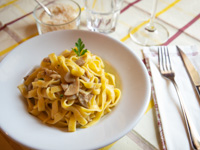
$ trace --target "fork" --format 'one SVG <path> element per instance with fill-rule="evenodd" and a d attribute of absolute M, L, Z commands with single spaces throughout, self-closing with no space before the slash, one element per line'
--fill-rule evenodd
<path fill-rule="evenodd" d="M 186 127 L 187 127 L 188 134 L 190 141 L 191 147 L 196 150 L 200 150 L 200 136 L 198 134 L 197 130 L 193 124 L 191 120 L 190 116 L 189 116 L 184 104 L 183 99 L 180 93 L 179 89 L 175 80 L 175 74 L 173 70 L 172 69 L 170 58 L 168 50 L 168 48 L 164 46 L 160 46 L 159 48 L 158 46 L 158 55 L 159 67 L 161 75 L 166 78 L 170 80 L 173 84 L 177 92 L 177 93 L 179 100 L 183 115 Z"/>

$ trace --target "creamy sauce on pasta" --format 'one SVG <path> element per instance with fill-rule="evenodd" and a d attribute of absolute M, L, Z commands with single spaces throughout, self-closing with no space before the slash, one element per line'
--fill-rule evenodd
<path fill-rule="evenodd" d="M 115 79 L 116 83 L 115 81 L 116 85 L 116 88 L 120 88 L 118 89 L 122 90 L 122 86 L 121 79 L 117 71 L 108 61 L 104 60 L 103 61 L 105 65 L 105 71 L 110 73 L 114 75 L 115 77 Z"/>

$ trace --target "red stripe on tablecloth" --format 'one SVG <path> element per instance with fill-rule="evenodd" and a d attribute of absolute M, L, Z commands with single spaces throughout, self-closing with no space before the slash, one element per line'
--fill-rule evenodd
<path fill-rule="evenodd" d="M 1 27 L 0 26 L 0 31 L 7 27 L 7 26 L 16 22 L 31 14 L 33 13 L 31 12 L 29 13 L 24 15 L 12 21 L 5 24 Z"/>
<path fill-rule="evenodd" d="M 5 27 L 6 29 L 6 26 L 10 25 L 22 19 L 27 16 L 32 14 L 34 12 L 32 11 L 28 13 L 12 21 L 5 24 L 1 27 L 0 26 L 0 31 L 4 29 Z M 50 2 L 45 5 L 48 5 L 50 4 L 54 1 L 50 1 Z"/>
<path fill-rule="evenodd" d="M 142 0 L 137 0 L 133 2 L 128 4 L 126 7 L 122 9 L 120 13 L 122 13 L 130 7 L 139 2 L 140 1 Z"/>
<path fill-rule="evenodd" d="M 162 45 L 167 45 L 177 38 L 177 37 L 189 27 L 200 18 L 200 13 L 189 22 L 184 26 L 177 31 L 173 36 L 169 38 L 167 42 Z"/>

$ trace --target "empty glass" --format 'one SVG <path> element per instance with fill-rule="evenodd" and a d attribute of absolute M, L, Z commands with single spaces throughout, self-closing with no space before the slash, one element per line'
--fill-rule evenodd
<path fill-rule="evenodd" d="M 84 0 L 85 7 L 87 15 L 87 26 L 89 30 L 104 33 L 110 33 L 114 31 L 116 31 L 115 30 L 120 12 L 123 0 Z"/>
<path fill-rule="evenodd" d="M 156 11 L 157 4 L 158 0 L 154 0 L 153 9 L 151 16 L 150 21 L 141 22 L 130 28 L 129 32 L 131 39 L 136 43 L 145 46 L 160 45 L 167 41 L 169 34 L 166 28 L 162 25 L 158 23 L 154 22 Z"/>

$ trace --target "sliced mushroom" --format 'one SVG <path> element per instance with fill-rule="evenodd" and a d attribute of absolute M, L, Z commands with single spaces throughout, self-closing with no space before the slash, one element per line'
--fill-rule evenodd
<path fill-rule="evenodd" d="M 85 64 L 85 57 L 80 57 L 80 58 L 75 61 L 75 62 L 77 65 L 82 66 Z"/>
<path fill-rule="evenodd" d="M 77 77 L 74 76 L 69 72 L 68 71 L 64 77 L 65 81 L 68 83 L 70 83 L 75 82 L 75 81 Z"/>
<path fill-rule="evenodd" d="M 102 78 L 98 77 L 98 83 L 101 83 L 101 79 Z"/>
<path fill-rule="evenodd" d="M 68 84 L 61 84 L 61 88 L 62 87 L 65 92 L 69 86 Z"/>
<path fill-rule="evenodd" d="M 71 96 L 67 96 L 67 99 L 72 100 L 77 99 L 77 94 L 75 94 Z"/>
<path fill-rule="evenodd" d="M 76 76 L 75 80 L 76 81 L 70 84 L 69 85 L 69 86 L 65 92 L 64 95 L 69 96 L 76 94 L 79 92 L 79 78 L 77 77 Z"/>
<path fill-rule="evenodd" d="M 70 51 L 66 50 L 61 54 L 66 58 L 70 57 L 70 55 L 72 55 L 74 51 Z"/>
<path fill-rule="evenodd" d="M 24 77 L 24 81 L 26 81 L 29 76 L 30 75 L 28 75 Z"/>
<path fill-rule="evenodd" d="M 84 87 L 83 83 L 80 82 L 79 87 L 79 89 L 82 89 Z"/>
<path fill-rule="evenodd" d="M 81 105 L 87 108 L 88 108 L 88 102 L 92 99 L 93 95 L 94 94 L 89 94 L 87 95 L 83 93 L 79 93 L 78 98 L 79 101 Z"/>
<path fill-rule="evenodd" d="M 30 83 L 27 88 L 28 92 L 29 91 L 33 89 L 32 83 Z"/>
<path fill-rule="evenodd" d="M 83 75 L 79 77 L 85 81 L 85 82 L 89 82 L 91 80 L 89 78 Z"/>
<path fill-rule="evenodd" d="M 43 62 L 51 62 L 49 58 L 50 57 L 47 57 L 43 59 Z"/>
<path fill-rule="evenodd" d="M 50 77 L 56 80 L 61 78 L 62 77 L 58 74 L 51 74 Z"/>
<path fill-rule="evenodd" d="M 47 69 L 46 67 L 44 70 L 46 75 L 57 74 L 58 74 L 56 71 Z"/>
<path fill-rule="evenodd" d="M 92 77 L 92 75 L 87 69 L 86 72 L 85 72 L 87 77 L 90 78 Z"/>
<path fill-rule="evenodd" d="M 38 78 L 35 78 L 33 82 L 39 81 L 38 80 Z"/>

